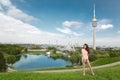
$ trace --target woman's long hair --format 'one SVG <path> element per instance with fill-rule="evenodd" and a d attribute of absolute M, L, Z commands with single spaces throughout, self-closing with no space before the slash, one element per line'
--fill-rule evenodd
<path fill-rule="evenodd" d="M 89 46 L 87 44 L 83 44 L 87 47 L 85 49 L 88 53 L 89 55 L 90 53 Z"/>

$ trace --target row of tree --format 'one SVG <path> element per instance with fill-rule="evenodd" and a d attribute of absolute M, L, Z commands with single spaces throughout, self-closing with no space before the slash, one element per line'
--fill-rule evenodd
<path fill-rule="evenodd" d="M 18 45 L 5 44 L 1 44 L 0 47 L 0 73 L 2 71 L 6 71 L 7 67 L 7 64 L 13 64 L 16 60 L 15 54 L 16 55 L 22 54 L 21 53 L 21 51 L 25 48 Z"/>
<path fill-rule="evenodd" d="M 0 47 L 0 51 L 3 52 L 4 52 L 11 55 L 19 55 L 24 48 L 24 47 L 17 45 L 5 44 L 1 44 Z"/>
<path fill-rule="evenodd" d="M 47 51 L 49 51 L 55 54 L 57 50 L 55 47 L 53 47 L 49 46 L 47 49 Z"/>

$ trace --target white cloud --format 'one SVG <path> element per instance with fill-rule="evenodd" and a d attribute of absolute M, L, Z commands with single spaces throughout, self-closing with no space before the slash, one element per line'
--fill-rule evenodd
<path fill-rule="evenodd" d="M 21 19 L 20 20 L 28 22 L 38 20 L 32 16 L 29 15 L 20 10 L 15 7 L 11 7 L 7 12 L 7 15 L 10 16 L 11 16 L 17 19 Z"/>
<path fill-rule="evenodd" d="M 111 25 L 111 21 L 107 19 L 103 19 L 99 21 L 98 20 L 98 25 L 97 29 L 100 30 L 107 30 L 105 29 L 113 28 L 114 27 L 112 23 Z"/>
<path fill-rule="evenodd" d="M 62 33 L 66 34 L 70 36 L 78 37 L 83 35 L 83 33 L 80 34 L 72 30 L 75 28 L 78 28 L 82 26 L 84 24 L 82 22 L 74 21 L 64 21 L 62 24 L 62 28 L 56 28 L 56 30 Z"/>
<path fill-rule="evenodd" d="M 120 33 L 120 30 L 117 32 Z"/>
<path fill-rule="evenodd" d="M 113 28 L 113 25 L 111 24 L 107 24 L 105 25 L 101 25 L 100 29 L 104 29 L 103 30 L 110 28 Z"/>
<path fill-rule="evenodd" d="M 49 39 L 52 43 L 55 43 L 57 39 L 59 42 L 59 44 L 68 44 L 70 39 L 67 39 L 66 36 L 65 36 L 61 34 L 52 33 L 39 30 L 39 29 L 34 26 L 31 25 L 23 22 L 24 21 L 31 21 L 36 20 L 36 18 L 27 14 L 21 10 L 16 8 L 11 2 L 10 0 L 0 0 L 0 30 L 0 42 L 4 42 L 23 43 L 37 43 L 35 44 L 44 43 L 49 43 Z M 66 21 L 62 23 L 63 27 L 61 28 L 55 28 L 59 31 L 65 34 L 77 36 L 80 36 L 84 34 L 82 33 L 78 33 L 72 30 L 71 28 L 73 27 L 77 28 L 83 26 L 83 23 L 76 21 Z M 119 43 L 120 37 L 112 37 L 108 38 L 98 38 L 96 39 L 97 43 L 97 45 L 116 46 L 120 45 Z M 101 19 L 103 20 L 98 21 L 98 28 L 99 30 L 103 30 L 107 29 L 112 28 L 114 27 L 110 20 L 106 19 Z M 86 37 L 87 36 L 82 36 L 82 37 L 81 39 L 80 37 L 76 39 L 76 42 L 78 39 L 78 43 L 82 44 L 87 43 L 91 45 L 92 45 L 92 38 L 82 38 L 84 37 Z M 74 38 L 76 37 L 72 37 L 71 40 L 73 40 L 73 43 L 75 43 L 75 39 Z M 120 31 L 117 32 L 120 33 Z"/>
<path fill-rule="evenodd" d="M 0 4 L 3 6 L 4 6 L 8 7 L 9 5 L 9 7 L 13 5 L 12 4 L 10 0 L 0 0 Z"/>
<path fill-rule="evenodd" d="M 120 47 L 120 40 L 119 42 L 120 38 L 119 36 L 114 36 L 112 37 L 105 37 L 97 38 L 96 42 L 98 46 L 113 47 L 113 46 L 116 47 Z"/>
<path fill-rule="evenodd" d="M 58 31 L 63 33 L 66 34 L 73 36 L 77 36 L 75 37 L 79 36 L 82 36 L 83 34 L 84 33 L 80 34 L 78 33 L 71 30 L 71 29 L 65 27 L 63 28 L 56 28 L 57 31 L 58 29 Z"/>
<path fill-rule="evenodd" d="M 38 20 L 38 19 L 25 13 L 21 10 L 17 8 L 12 4 L 10 0 L 0 0 L 0 10 L 2 11 L 9 16 L 11 16 L 12 17 L 26 22 Z M 4 10 L 4 8 L 5 8 L 5 9 Z"/>
<path fill-rule="evenodd" d="M 65 38 L 63 35 L 59 34 L 58 34 L 47 32 L 42 31 L 37 28 L 36 27 L 26 23 L 24 23 L 21 21 L 6 15 L 0 12 L 0 18 L 3 18 L 1 19 L 0 20 L 0 30 L 1 28 L 0 33 L 0 42 L 7 42 L 22 43 L 40 43 L 40 41 L 43 41 L 43 43 L 48 43 L 48 40 L 53 40 L 61 38 Z"/>
<path fill-rule="evenodd" d="M 0 42 L 5 43 L 3 42 L 7 43 L 5 42 L 12 43 L 10 42 L 15 43 L 37 43 L 35 44 L 39 43 L 37 44 L 44 43 L 42 44 L 46 43 L 45 44 L 49 42 L 49 40 L 53 41 L 53 43 L 57 40 L 61 39 L 65 39 L 65 36 L 60 34 L 53 33 L 42 31 L 37 28 L 36 27 L 26 23 L 23 22 L 26 21 L 31 21 L 37 19 L 23 12 L 22 10 L 18 9 L 13 5 L 12 4 L 10 0 L 0 0 L 0 19 L 1 17 L 0 22 Z"/>
<path fill-rule="evenodd" d="M 2 11 L 3 10 L 1 4 L 0 5 L 0 11 Z"/>
<path fill-rule="evenodd" d="M 73 35 L 79 37 L 79 36 L 83 36 L 85 34 L 82 33 L 80 34 L 76 32 L 72 32 Z"/>
<path fill-rule="evenodd" d="M 85 43 L 89 43 L 87 44 L 92 45 L 92 38 L 90 38 L 83 36 L 86 38 L 81 37 L 77 37 L 75 40 L 75 37 L 69 38 L 68 38 L 65 36 L 61 34 L 57 34 L 48 32 L 44 32 L 40 30 L 34 26 L 24 23 L 22 21 L 15 19 L 0 12 L 0 30 L 1 28 L 0 33 L 0 42 L 7 42 L 12 43 L 10 42 L 17 43 L 34 43 L 38 44 L 42 43 L 44 44 L 49 43 L 49 39 L 51 42 L 51 44 L 56 43 L 56 40 L 58 40 L 58 44 L 62 45 L 66 45 L 71 42 L 71 43 L 76 44 L 74 43 L 79 43 L 76 45 L 81 45 Z M 115 37 L 101 38 L 97 38 L 96 41 L 97 46 L 101 45 L 102 46 L 118 46 L 120 45 L 119 43 L 120 37 L 114 36 Z M 62 28 L 66 30 L 62 30 L 61 28 L 55 28 L 59 30 L 57 31 L 61 31 L 68 34 L 73 35 L 79 36 L 81 34 L 72 31 L 68 28 Z"/>
<path fill-rule="evenodd" d="M 63 26 L 70 27 L 81 27 L 83 23 L 82 22 L 74 21 L 66 21 L 62 23 Z"/>
<path fill-rule="evenodd" d="M 108 19 L 102 19 L 98 22 L 101 24 L 104 24 L 109 23 L 112 21 Z"/>
<path fill-rule="evenodd" d="M 57 30 L 63 33 L 67 34 L 71 34 L 72 31 L 68 28 L 62 28 L 64 29 L 58 28 L 56 28 Z"/>

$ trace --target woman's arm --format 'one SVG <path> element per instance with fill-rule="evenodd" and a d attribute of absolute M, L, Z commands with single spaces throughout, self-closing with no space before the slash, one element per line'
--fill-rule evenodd
<path fill-rule="evenodd" d="M 84 50 L 85 49 L 81 49 L 82 56 L 83 56 Z"/>

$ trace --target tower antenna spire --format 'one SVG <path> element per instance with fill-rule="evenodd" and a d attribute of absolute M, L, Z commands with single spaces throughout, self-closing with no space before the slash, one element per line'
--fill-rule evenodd
<path fill-rule="evenodd" d="M 95 2 L 94 4 L 94 12 L 93 10 L 94 16 L 92 17 L 96 17 L 95 10 Z"/>

